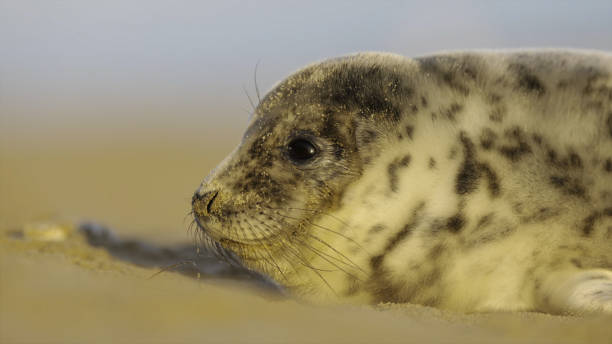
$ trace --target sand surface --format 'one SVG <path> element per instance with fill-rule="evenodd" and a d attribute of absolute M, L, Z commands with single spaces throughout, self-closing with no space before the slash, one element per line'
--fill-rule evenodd
<path fill-rule="evenodd" d="M 198 262 L 199 274 L 184 269 L 181 273 L 168 271 L 160 273 L 156 265 L 166 266 L 174 260 L 184 261 L 181 251 L 191 245 L 163 247 L 137 240 L 126 240 L 116 235 L 111 244 L 93 240 L 73 223 L 37 222 L 1 234 L 0 242 L 0 343 L 130 343 L 139 342 L 184 343 L 188 342 L 261 343 L 381 343 L 385 342 L 454 343 L 505 343 L 522 342 L 545 343 L 610 343 L 612 338 L 612 317 L 563 317 L 531 313 L 463 315 L 425 307 L 405 305 L 382 305 L 378 307 L 335 306 L 325 307 L 302 304 L 280 294 L 243 274 L 233 273 L 231 267 L 204 256 Z"/>

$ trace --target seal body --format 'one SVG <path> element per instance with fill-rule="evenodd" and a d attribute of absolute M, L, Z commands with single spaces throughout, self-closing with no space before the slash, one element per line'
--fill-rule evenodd
<path fill-rule="evenodd" d="M 240 259 L 245 266 L 268 275 L 296 295 L 319 302 L 379 303 L 383 302 L 414 303 L 464 311 L 529 310 L 559 313 L 612 312 L 612 54 L 574 51 L 497 52 L 451 53 L 411 59 L 389 54 L 367 53 L 327 60 L 301 69 L 273 88 L 258 105 L 250 125 L 237 149 L 206 178 L 193 197 L 193 211 L 205 242 Z"/>

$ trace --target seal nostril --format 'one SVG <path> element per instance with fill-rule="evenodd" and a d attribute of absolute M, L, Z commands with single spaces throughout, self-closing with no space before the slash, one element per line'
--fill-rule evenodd
<path fill-rule="evenodd" d="M 199 191 L 195 192 L 192 198 L 192 205 L 194 213 L 205 217 L 210 215 L 212 210 L 213 203 L 218 195 L 217 189 L 212 191 Z"/>
<path fill-rule="evenodd" d="M 209 200 L 206 209 L 207 209 L 207 213 L 210 214 L 211 212 L 211 207 L 218 194 L 218 192 L 212 192 L 208 193 L 213 195 L 212 196 Z"/>
<path fill-rule="evenodd" d="M 194 206 L 196 202 L 199 202 L 197 201 L 201 200 L 201 194 L 200 196 L 199 192 L 195 192 L 192 197 L 192 206 Z"/>

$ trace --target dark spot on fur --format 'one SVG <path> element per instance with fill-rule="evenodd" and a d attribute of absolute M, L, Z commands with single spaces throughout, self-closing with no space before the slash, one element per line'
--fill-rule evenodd
<path fill-rule="evenodd" d="M 548 162 L 554 165 L 558 164 L 557 163 L 557 154 L 555 150 L 553 149 L 549 149 L 547 153 Z"/>
<path fill-rule="evenodd" d="M 430 157 L 428 165 L 429 169 L 435 169 L 436 165 L 436 160 L 434 158 Z"/>
<path fill-rule="evenodd" d="M 452 103 L 449 108 L 441 110 L 440 114 L 441 116 L 442 117 L 454 122 L 456 121 L 456 114 L 460 112 L 463 108 L 463 106 L 457 103 Z"/>
<path fill-rule="evenodd" d="M 612 172 L 612 159 L 608 158 L 605 163 L 604 166 L 604 170 L 607 172 Z"/>
<path fill-rule="evenodd" d="M 588 75 L 586 82 L 586 85 L 583 90 L 583 94 L 586 96 L 596 96 L 605 97 L 607 94 L 612 99 L 612 93 L 609 87 L 605 86 L 606 82 L 609 78 L 609 74 L 600 70 L 598 70 L 593 67 L 589 67 L 582 71 L 583 73 Z"/>
<path fill-rule="evenodd" d="M 412 140 L 413 138 L 414 127 L 410 125 L 409 125 L 405 127 L 406 131 L 406 135 L 408 136 L 408 138 Z"/>
<path fill-rule="evenodd" d="M 369 229 L 368 234 L 369 235 L 375 234 L 380 232 L 386 229 L 386 226 L 382 224 L 376 224 Z"/>
<path fill-rule="evenodd" d="M 473 80 L 476 74 L 472 68 L 461 63 L 456 57 L 446 56 L 434 56 L 422 58 L 416 60 L 424 74 L 432 77 L 440 83 L 446 85 L 452 89 L 464 95 L 469 95 L 469 88 L 464 84 L 467 78 Z M 459 64 L 460 68 L 456 68 Z"/>
<path fill-rule="evenodd" d="M 385 252 L 388 252 L 392 250 L 403 240 L 410 234 L 414 226 L 414 224 L 410 223 L 405 225 L 404 226 L 400 231 L 396 233 L 394 237 L 388 242 Z"/>
<path fill-rule="evenodd" d="M 543 139 L 541 135 L 537 134 L 533 134 L 532 137 L 533 137 L 533 141 L 538 145 L 542 145 L 543 141 Z"/>
<path fill-rule="evenodd" d="M 609 208 L 606 208 L 600 211 L 596 211 L 592 213 L 587 217 L 583 221 L 582 232 L 584 236 L 589 236 L 592 232 L 594 228 L 595 222 L 604 217 L 612 217 L 612 207 Z"/>
<path fill-rule="evenodd" d="M 564 176 L 552 175 L 554 176 L 550 176 L 550 183 L 555 187 L 561 190 L 565 194 L 582 198 L 586 198 L 586 191 L 584 187 L 577 178 L 571 178 Z"/>
<path fill-rule="evenodd" d="M 515 212 L 513 213 L 519 214 L 519 215 L 523 213 L 523 203 L 519 202 L 515 202 L 514 204 L 513 202 L 512 210 Z"/>
<path fill-rule="evenodd" d="M 450 160 L 454 160 L 457 155 L 457 150 L 454 146 L 453 148 L 451 148 L 448 155 L 448 159 Z"/>
<path fill-rule="evenodd" d="M 494 214 L 492 213 L 490 213 L 484 216 L 479 219 L 476 225 L 475 230 L 479 230 L 485 227 L 491 223 L 494 216 Z"/>
<path fill-rule="evenodd" d="M 406 155 L 403 157 L 394 159 L 388 166 L 387 171 L 389 178 L 390 187 L 391 191 L 396 192 L 398 191 L 398 185 L 399 179 L 397 173 L 399 169 L 404 168 L 408 166 L 411 160 L 411 155 Z"/>
<path fill-rule="evenodd" d="M 439 217 L 438 218 L 434 218 L 429 225 L 430 233 L 434 234 L 439 232 L 445 228 L 447 220 L 447 218 Z"/>
<path fill-rule="evenodd" d="M 444 246 L 441 244 L 437 244 L 430 249 L 427 255 L 428 260 L 432 261 L 437 259 L 441 256 L 444 251 Z"/>
<path fill-rule="evenodd" d="M 583 266 L 581 261 L 576 258 L 572 258 L 570 261 L 574 266 L 578 268 L 582 268 Z"/>
<path fill-rule="evenodd" d="M 557 210 L 546 207 L 542 207 L 537 210 L 538 211 L 533 212 L 527 216 L 522 218 L 522 223 L 538 222 L 542 222 L 547 220 L 559 214 L 559 211 Z"/>
<path fill-rule="evenodd" d="M 411 114 L 415 115 L 414 114 L 418 113 L 418 107 L 416 105 L 412 104 L 410 104 L 409 107 L 410 114 Z"/>
<path fill-rule="evenodd" d="M 574 152 L 570 151 L 570 153 L 565 156 L 559 154 L 558 152 L 551 148 L 547 148 L 547 163 L 556 167 L 563 170 L 574 169 L 581 169 L 583 166 L 582 158 Z"/>
<path fill-rule="evenodd" d="M 465 221 L 462 216 L 461 214 L 456 214 L 448 219 L 446 224 L 446 228 L 451 232 L 454 233 L 458 233 L 463 227 L 465 223 Z"/>
<path fill-rule="evenodd" d="M 478 163 L 475 156 L 475 149 L 474 145 L 465 132 L 460 133 L 460 140 L 464 148 L 464 160 L 456 177 L 455 186 L 456 193 L 461 195 L 470 193 L 476 190 L 479 178 L 484 174 L 488 183 L 488 189 L 491 197 L 498 197 L 501 191 L 499 180 L 495 171 L 486 163 Z"/>
<path fill-rule="evenodd" d="M 491 93 L 493 94 L 489 94 L 487 98 L 487 101 L 492 104 L 496 104 L 500 102 L 502 98 L 500 95 Z"/>
<path fill-rule="evenodd" d="M 519 161 L 523 155 L 528 154 L 532 152 L 531 147 L 528 145 L 527 140 L 523 132 L 518 126 L 505 132 L 505 137 L 511 141 L 512 145 L 504 145 L 499 148 L 500 153 L 513 162 Z"/>
<path fill-rule="evenodd" d="M 411 156 L 409 155 L 405 155 L 399 162 L 399 166 L 402 167 L 407 167 L 411 159 Z"/>
<path fill-rule="evenodd" d="M 500 183 L 497 175 L 493 169 L 486 163 L 479 163 L 478 166 L 479 168 L 484 174 L 488 183 L 487 185 L 489 193 L 492 198 L 499 197 L 501 190 Z"/>
<path fill-rule="evenodd" d="M 488 128 L 484 128 L 481 133 L 480 138 L 480 144 L 483 149 L 487 150 L 491 149 L 494 145 L 496 138 L 497 140 L 497 135 L 492 129 Z"/>
<path fill-rule="evenodd" d="M 595 212 L 584 219 L 583 223 L 582 232 L 585 236 L 589 236 L 591 233 L 594 227 L 595 222 L 601 215 L 597 212 Z"/>
<path fill-rule="evenodd" d="M 460 139 L 464 149 L 464 160 L 456 177 L 455 188 L 456 193 L 461 195 L 473 192 L 477 186 L 477 181 L 480 176 L 480 171 L 478 170 L 474 152 L 474 145 L 465 132 L 461 132 Z"/>
<path fill-rule="evenodd" d="M 612 137 L 612 113 L 611 111 L 608 115 L 607 123 L 608 131 L 609 135 Z"/>
<path fill-rule="evenodd" d="M 540 80 L 529 70 L 527 66 L 520 64 L 511 64 L 509 67 L 510 70 L 515 72 L 517 79 L 519 89 L 529 93 L 535 94 L 537 96 L 542 96 L 545 92 L 545 88 Z"/>
<path fill-rule="evenodd" d="M 372 263 L 375 258 L 382 263 L 384 256 L 392 251 L 397 245 L 411 234 L 413 229 L 419 224 L 420 220 L 420 213 L 425 206 L 425 202 L 421 202 L 412 212 L 412 217 L 409 222 L 404 225 L 395 235 L 391 237 L 385 246 L 383 250 L 382 254 L 379 254 L 380 258 L 376 258 L 377 256 L 371 259 L 371 266 L 374 267 Z"/>
<path fill-rule="evenodd" d="M 501 107 L 497 107 L 493 109 L 492 109 L 490 113 L 489 114 L 489 119 L 494 122 L 499 123 L 501 123 L 503 120 L 505 116 L 506 110 L 505 112 L 505 108 Z"/>
<path fill-rule="evenodd" d="M 422 96 L 421 99 L 421 106 L 425 108 L 426 107 L 428 106 L 428 102 L 426 98 L 427 97 Z"/>
<path fill-rule="evenodd" d="M 468 65 L 463 65 L 463 67 L 461 70 L 464 76 L 470 79 L 475 80 L 477 77 L 477 73 L 475 69 Z"/>
<path fill-rule="evenodd" d="M 551 184 L 552 184 L 557 187 L 560 188 L 564 186 L 567 180 L 567 177 L 553 176 L 551 176 L 550 179 Z"/>
<path fill-rule="evenodd" d="M 582 161 L 580 157 L 575 153 L 571 153 L 569 157 L 569 161 L 571 166 L 573 167 L 580 168 L 582 167 Z"/>
<path fill-rule="evenodd" d="M 379 254 L 381 255 L 378 255 L 371 257 L 370 261 L 370 265 L 373 269 L 377 269 L 381 267 L 384 258 L 384 254 Z"/>

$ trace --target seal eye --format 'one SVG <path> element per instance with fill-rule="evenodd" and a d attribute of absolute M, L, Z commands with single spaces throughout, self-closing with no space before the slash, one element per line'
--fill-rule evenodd
<path fill-rule="evenodd" d="M 288 144 L 287 149 L 287 153 L 289 158 L 295 162 L 300 163 L 306 162 L 314 157 L 318 153 L 317 149 L 314 144 L 306 139 L 302 138 L 298 138 L 293 140 Z"/>

